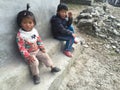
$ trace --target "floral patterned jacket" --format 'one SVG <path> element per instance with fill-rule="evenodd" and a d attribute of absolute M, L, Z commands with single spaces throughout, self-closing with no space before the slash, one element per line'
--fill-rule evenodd
<path fill-rule="evenodd" d="M 31 31 L 27 32 L 21 29 L 19 29 L 19 33 L 18 31 L 16 39 L 17 41 L 18 47 L 23 57 L 26 59 L 30 56 L 30 52 L 33 52 L 38 50 L 39 49 L 43 49 L 44 47 L 43 43 L 36 29 L 34 27 Z"/>

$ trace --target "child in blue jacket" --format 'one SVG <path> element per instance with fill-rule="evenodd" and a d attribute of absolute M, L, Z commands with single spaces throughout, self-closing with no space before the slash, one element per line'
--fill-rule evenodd
<path fill-rule="evenodd" d="M 67 16 L 67 14 L 68 8 L 66 4 L 62 3 L 58 5 L 57 10 L 57 14 L 52 17 L 51 21 L 52 33 L 54 38 L 59 40 L 66 41 L 66 46 L 65 44 L 64 52 L 63 52 L 66 56 L 71 57 L 73 56 L 71 52 L 73 43 L 77 43 L 75 40 L 75 36 L 77 35 L 74 34 L 74 30 L 71 24 L 72 24 L 73 18 L 72 19 L 72 14 L 70 11 Z"/>

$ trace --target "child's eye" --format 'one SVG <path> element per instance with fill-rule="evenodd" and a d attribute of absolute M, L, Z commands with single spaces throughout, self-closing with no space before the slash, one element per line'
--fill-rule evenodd
<path fill-rule="evenodd" d="M 32 24 L 32 22 L 29 22 L 29 24 Z"/>

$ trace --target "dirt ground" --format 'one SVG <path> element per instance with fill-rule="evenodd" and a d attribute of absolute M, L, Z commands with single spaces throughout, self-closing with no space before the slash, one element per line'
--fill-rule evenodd
<path fill-rule="evenodd" d="M 70 72 L 66 78 L 65 77 L 64 81 L 60 87 L 59 90 L 120 90 L 120 54 L 116 54 L 112 49 L 105 48 L 110 44 L 108 42 L 88 35 L 83 32 L 80 32 L 76 27 L 76 33 L 83 38 L 84 38 L 87 46 L 88 47 L 84 46 L 83 45 L 83 49 L 81 54 L 80 55 L 78 60 L 76 60 L 74 64 L 71 68 Z M 72 5 L 69 5 L 70 11 L 72 11 L 74 18 L 84 9 L 89 6 Z M 111 6 L 108 7 L 111 8 L 112 11 L 111 12 L 115 17 L 120 18 L 120 8 L 116 8 Z"/>

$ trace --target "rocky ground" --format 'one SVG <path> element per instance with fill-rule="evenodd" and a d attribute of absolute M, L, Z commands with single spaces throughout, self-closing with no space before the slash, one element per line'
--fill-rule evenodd
<path fill-rule="evenodd" d="M 79 59 L 75 61 L 74 65 L 72 66 L 70 72 L 66 78 L 65 77 L 64 81 L 60 87 L 59 90 L 120 90 L 120 54 L 115 52 L 116 51 L 112 48 L 108 48 L 106 47 L 110 44 L 109 43 L 107 40 L 99 39 L 101 38 L 96 38 L 90 35 L 88 35 L 82 31 L 80 31 L 77 27 L 76 29 L 79 34 L 77 35 L 80 36 L 85 39 L 85 43 L 83 46 L 82 52 L 79 57 Z M 71 11 L 74 13 L 74 17 L 76 17 L 83 9 L 88 8 L 88 6 L 70 5 L 69 6 Z M 112 9 L 115 7 L 110 6 L 109 7 L 112 11 L 109 13 L 114 13 L 114 16 L 120 18 L 118 15 L 119 15 L 119 12 L 120 8 L 116 8 L 116 10 Z"/>

